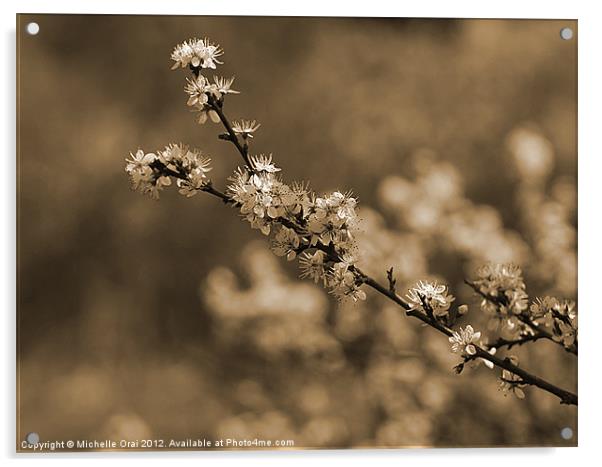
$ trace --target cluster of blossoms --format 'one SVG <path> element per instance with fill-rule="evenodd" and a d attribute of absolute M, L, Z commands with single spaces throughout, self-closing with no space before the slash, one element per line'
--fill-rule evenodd
<path fill-rule="evenodd" d="M 357 227 L 356 200 L 348 194 L 335 192 L 327 197 L 317 197 L 303 184 L 294 184 L 290 186 L 283 182 L 278 175 L 281 169 L 273 164 L 271 156 L 260 155 L 250 158 L 252 167 L 239 168 L 231 178 L 228 193 L 239 206 L 242 215 L 254 229 L 258 229 L 265 235 L 273 234 L 272 249 L 276 255 L 292 260 L 300 253 L 299 261 L 302 271 L 301 276 L 313 279 L 316 283 L 320 282 L 338 297 L 349 297 L 355 300 L 365 298 L 365 293 L 359 289 L 360 285 L 354 265 L 356 260 L 352 252 L 355 248 L 353 230 Z"/>
<path fill-rule="evenodd" d="M 487 313 L 509 333 L 515 336 L 528 334 L 531 330 L 520 317 L 528 310 L 528 298 L 521 268 L 513 264 L 487 264 L 477 269 L 477 278 L 473 283 L 476 288 L 484 297 L 481 303 L 481 308 Z"/>
<path fill-rule="evenodd" d="M 306 228 L 304 235 L 304 239 L 310 247 L 322 246 L 330 249 L 335 254 L 323 255 L 319 254 L 320 250 L 313 254 L 306 252 L 303 256 L 301 262 L 303 274 L 312 277 L 316 281 L 322 280 L 332 293 L 340 297 L 350 297 L 354 300 L 362 300 L 366 298 L 365 292 L 360 289 L 361 282 L 358 277 L 355 267 L 357 250 L 354 233 L 358 226 L 358 219 L 355 209 L 358 201 L 348 193 L 343 193 L 336 191 L 328 196 L 322 197 L 311 196 L 310 201 L 303 213 L 304 224 Z M 323 266 L 316 268 L 316 263 L 321 261 Z"/>
<path fill-rule="evenodd" d="M 530 313 L 533 324 L 538 327 L 542 326 L 551 332 L 554 340 L 562 344 L 565 348 L 569 349 L 573 348 L 577 345 L 578 335 L 578 319 L 575 301 L 564 300 L 560 300 L 554 297 L 547 296 L 543 298 L 537 298 L 534 303 L 530 306 Z"/>
<path fill-rule="evenodd" d="M 509 316 L 521 314 L 528 306 L 528 298 L 521 268 L 513 264 L 486 264 L 477 270 L 477 278 L 473 283 L 480 289 L 481 293 L 491 298 L 500 305 L 499 309 L 490 309 L 489 311 L 499 312 L 505 316 Z M 492 300 L 485 300 L 482 306 L 486 309 L 491 306 Z"/>
<path fill-rule="evenodd" d="M 410 288 L 406 296 L 412 309 L 420 310 L 425 313 L 432 311 L 433 315 L 438 318 L 447 316 L 449 312 L 451 304 L 455 299 L 451 294 L 448 294 L 448 286 L 441 284 L 433 283 L 426 281 L 420 281 Z M 431 310 L 424 310 L 425 306 Z M 462 310 L 465 310 L 465 306 L 463 306 Z"/>
<path fill-rule="evenodd" d="M 187 146 L 182 144 L 171 144 L 155 153 L 145 153 L 141 148 L 134 154 L 130 154 L 131 159 L 126 159 L 126 166 L 125 170 L 129 176 L 134 189 L 150 195 L 153 199 L 158 199 L 160 192 L 166 187 L 171 185 L 174 177 L 181 194 L 191 197 L 210 182 L 206 175 L 210 170 L 210 159 L 205 157 L 197 150 L 191 149 Z"/>
<path fill-rule="evenodd" d="M 553 297 L 538 298 L 529 306 L 525 285 L 520 267 L 509 264 L 485 265 L 477 271 L 479 278 L 474 281 L 474 285 L 484 297 L 481 304 L 482 309 L 492 316 L 497 322 L 501 322 L 503 330 L 514 338 L 525 338 L 539 335 L 543 332 L 572 352 L 576 353 L 577 339 L 577 313 L 574 301 L 562 301 Z"/>
<path fill-rule="evenodd" d="M 219 46 L 211 43 L 208 39 L 200 39 L 194 38 L 177 45 L 171 54 L 171 58 L 174 62 L 172 69 L 176 69 L 180 67 L 184 68 L 190 66 L 197 68 L 206 68 L 215 69 L 217 64 L 223 63 L 216 59 L 224 53 Z"/>
<path fill-rule="evenodd" d="M 261 230 L 262 234 L 269 235 L 277 224 L 283 224 L 277 220 L 286 217 L 295 217 L 300 214 L 309 201 L 307 193 L 302 189 L 296 189 L 282 182 L 277 174 L 281 169 L 273 165 L 271 156 L 258 155 L 250 158 L 253 169 L 247 167 L 239 168 L 229 180 L 228 192 L 232 199 L 240 205 L 240 211 L 244 218 L 250 223 L 252 228 Z M 285 233 L 280 235 L 279 239 L 283 241 L 292 236 Z"/>
<path fill-rule="evenodd" d="M 223 97 L 228 94 L 238 94 L 239 92 L 231 88 L 235 77 L 229 78 L 214 76 L 212 82 L 200 73 L 201 69 L 216 69 L 216 65 L 223 63 L 216 59 L 224 53 L 218 45 L 211 44 L 208 40 L 191 39 L 175 46 L 171 56 L 175 63 L 171 69 L 190 67 L 194 72 L 193 78 L 187 78 L 187 83 L 184 89 L 188 96 L 187 105 L 192 107 L 198 114 L 197 122 L 202 125 L 209 119 L 215 123 L 220 121 L 218 114 L 214 111 L 213 102 L 219 103 L 223 102 Z"/>

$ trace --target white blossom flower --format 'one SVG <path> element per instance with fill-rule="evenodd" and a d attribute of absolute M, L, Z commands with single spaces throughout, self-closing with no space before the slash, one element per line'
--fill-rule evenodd
<path fill-rule="evenodd" d="M 143 193 L 148 194 L 155 199 L 159 199 L 159 192 L 166 186 L 171 185 L 171 179 L 167 176 L 162 175 L 159 171 L 152 166 L 157 160 L 157 156 L 153 153 L 145 154 L 143 150 L 139 149 L 135 154 L 130 153 L 131 159 L 126 159 L 126 167 L 125 169 L 129 176 L 132 184 L 133 189 L 139 190 Z"/>
<path fill-rule="evenodd" d="M 317 244 L 320 242 L 325 245 L 336 242 L 342 232 L 340 223 L 336 224 L 328 220 L 317 219 L 315 216 L 309 220 L 308 225 L 309 230 L 312 235 L 311 242 L 312 246 Z"/>
<path fill-rule="evenodd" d="M 159 152 L 159 157 L 162 162 L 181 176 L 176 182 L 180 193 L 188 197 L 192 197 L 204 186 L 210 182 L 206 175 L 211 169 L 210 165 L 211 160 L 207 157 L 204 157 L 200 151 L 191 149 L 186 145 L 180 144 L 169 144 L 164 150 Z"/>
<path fill-rule="evenodd" d="M 299 182 L 293 182 L 290 188 L 286 202 L 289 214 L 296 215 L 302 214 L 304 218 L 310 210 L 312 203 L 309 193 L 308 183 Z"/>
<path fill-rule="evenodd" d="M 356 199 L 351 196 L 351 193 L 342 194 L 341 192 L 336 191 L 326 198 L 317 198 L 315 203 L 316 205 L 315 217 L 319 219 L 325 218 L 330 214 L 336 214 L 337 217 L 344 220 L 355 219 L 355 208 L 357 203 Z"/>
<path fill-rule="evenodd" d="M 259 229 L 266 235 L 270 234 L 271 228 L 270 224 L 285 210 L 278 203 L 278 199 L 273 196 L 273 189 L 281 183 L 268 173 L 251 174 L 246 170 L 239 168 L 229 180 L 232 182 L 227 189 L 235 201 L 241 205 L 240 213 L 244 216 L 254 229 Z"/>
<path fill-rule="evenodd" d="M 135 154 L 130 153 L 131 159 L 125 159 L 126 163 L 125 170 L 128 174 L 132 183 L 133 188 L 136 190 L 142 185 L 150 182 L 152 178 L 153 170 L 150 166 L 155 160 L 158 157 L 152 153 L 145 154 L 142 149 L 138 149 Z"/>
<path fill-rule="evenodd" d="M 268 215 L 273 218 L 285 217 L 294 222 L 298 222 L 296 216 L 300 213 L 301 209 L 297 195 L 291 187 L 279 181 L 273 183 L 271 192 L 272 198 L 272 205 L 268 211 Z"/>
<path fill-rule="evenodd" d="M 138 150 L 136 154 L 131 154 L 131 159 L 126 159 L 126 171 L 130 177 L 133 187 L 144 193 L 150 194 L 153 198 L 158 199 L 160 191 L 164 188 L 172 184 L 171 176 L 175 178 L 181 193 L 187 196 L 192 196 L 209 181 L 205 174 L 211 170 L 209 166 L 210 159 L 205 157 L 197 150 L 191 150 L 187 145 L 179 144 L 170 144 L 156 154 L 152 153 L 145 154 L 143 150 Z"/>
<path fill-rule="evenodd" d="M 474 281 L 475 283 L 483 293 L 495 297 L 507 291 L 525 290 L 525 286 L 521 268 L 517 265 L 511 264 L 487 264 L 477 269 L 478 279 Z"/>
<path fill-rule="evenodd" d="M 187 145 L 180 143 L 177 144 L 173 143 L 168 145 L 162 150 L 158 152 L 158 157 L 161 162 L 167 166 L 171 166 L 175 170 L 185 174 L 198 169 L 202 170 L 203 173 L 207 173 L 211 170 L 210 166 L 210 159 L 202 155 L 202 152 L 196 149 L 192 149 Z"/>
<path fill-rule="evenodd" d="M 464 329 L 460 328 L 459 332 L 453 332 L 453 336 L 449 337 L 449 341 L 452 345 L 451 349 L 453 353 L 458 353 L 464 356 L 472 356 L 477 353 L 475 345 L 481 337 L 481 332 L 475 332 L 471 325 L 467 325 Z"/>
<path fill-rule="evenodd" d="M 215 123 L 221 122 L 219 116 L 209 104 L 209 100 L 208 93 L 213 92 L 213 85 L 210 85 L 206 78 L 201 75 L 193 79 L 187 78 L 187 83 L 185 87 L 185 91 L 189 96 L 187 103 L 187 105 L 193 107 L 193 111 L 198 112 L 197 122 L 200 124 L 204 124 L 208 118 Z"/>
<path fill-rule="evenodd" d="M 192 46 L 195 51 L 196 55 L 191 61 L 192 65 L 196 67 L 215 69 L 217 64 L 221 64 L 224 63 L 216 59 L 224 53 L 219 46 L 210 42 L 206 37 L 204 40 L 197 40 Z M 196 60 L 198 57 L 198 65 Z"/>
<path fill-rule="evenodd" d="M 555 297 L 544 296 L 546 297 L 536 297 L 535 301 L 529 306 L 530 313 L 533 319 L 538 321 L 540 325 L 542 325 L 549 328 L 553 326 L 554 322 L 554 317 L 551 309 L 557 305 L 558 301 Z"/>
<path fill-rule="evenodd" d="M 235 133 L 242 135 L 243 138 L 253 138 L 253 133 L 261 126 L 254 120 L 243 120 L 239 121 L 233 121 L 232 128 Z"/>
<path fill-rule="evenodd" d="M 272 161 L 272 155 L 266 156 L 262 154 L 251 157 L 251 163 L 255 171 L 273 173 L 281 171 L 281 169 L 275 166 Z"/>
<path fill-rule="evenodd" d="M 521 378 L 517 375 L 509 371 L 510 370 L 503 369 L 502 372 L 499 390 L 501 390 L 504 394 L 505 397 L 510 393 L 514 394 L 518 399 L 525 399 L 525 394 L 522 388 L 526 385 L 521 382 Z"/>
<path fill-rule="evenodd" d="M 171 59 L 175 62 L 171 69 L 174 69 L 181 67 L 186 67 L 191 61 L 194 55 L 194 51 L 188 41 L 184 41 L 183 43 L 176 45 L 171 55 Z"/>
<path fill-rule="evenodd" d="M 209 95 L 213 96 L 219 100 L 226 94 L 239 94 L 239 92 L 231 88 L 234 78 L 225 79 L 227 78 L 214 76 L 214 82 L 210 84 L 209 80 L 202 75 L 199 75 L 193 79 L 187 78 L 187 83 L 185 90 L 189 95 L 188 105 L 191 106 L 199 104 L 202 105 L 206 105 L 209 101 Z"/>
<path fill-rule="evenodd" d="M 528 308 L 528 296 L 525 290 L 526 288 L 523 278 L 521 268 L 513 264 L 488 264 L 481 267 L 477 270 L 478 279 L 474 280 L 474 284 L 482 294 L 488 296 L 482 300 L 481 307 L 486 313 L 505 319 L 507 316 L 523 314 Z"/>
<path fill-rule="evenodd" d="M 577 339 L 577 332 L 578 328 L 577 321 L 577 314 L 575 302 L 567 300 L 560 300 L 554 297 L 547 296 L 542 298 L 536 298 L 535 302 L 531 305 L 529 309 L 531 320 L 538 326 L 544 326 L 550 330 L 555 341 L 561 343 L 567 348 L 572 348 Z"/>
<path fill-rule="evenodd" d="M 170 186 L 172 182 L 170 177 L 166 176 L 159 176 L 147 188 L 146 192 L 148 192 L 153 199 L 158 200 L 160 196 L 160 191 L 162 191 L 164 187 Z"/>
<path fill-rule="evenodd" d="M 219 99 L 225 93 L 239 93 L 229 88 L 232 83 L 233 79 L 229 80 L 225 80 L 222 78 L 215 78 L 216 84 L 211 84 L 204 76 L 200 75 L 193 79 L 187 78 L 187 84 L 184 88 L 189 97 L 186 105 L 193 107 L 194 111 L 199 113 L 197 120 L 199 124 L 204 124 L 209 119 L 215 123 L 219 123 L 220 119 L 219 115 L 209 103 L 209 96 L 210 94 Z"/>
<path fill-rule="evenodd" d="M 299 265 L 302 271 L 300 275 L 303 278 L 310 278 L 316 283 L 323 281 L 325 285 L 326 275 L 325 277 L 326 271 L 325 260 L 326 256 L 324 252 L 320 250 L 318 250 L 313 253 L 306 252 L 299 256 Z"/>
<path fill-rule="evenodd" d="M 508 313 L 512 313 L 518 315 L 522 313 L 528 309 L 528 297 L 527 293 L 523 290 L 519 289 L 513 290 L 507 290 L 505 293 L 507 305 L 501 305 L 508 310 Z"/>
<path fill-rule="evenodd" d="M 197 122 L 201 125 L 205 123 L 209 119 L 214 123 L 219 123 L 220 119 L 219 115 L 210 107 L 206 105 L 196 104 L 193 110 L 198 113 Z"/>
<path fill-rule="evenodd" d="M 239 168 L 230 179 L 231 183 L 227 189 L 235 201 L 240 204 L 240 212 L 254 228 L 260 229 L 267 235 L 271 230 L 270 224 L 278 223 L 285 218 L 292 222 L 298 222 L 296 217 L 302 210 L 300 203 L 304 202 L 303 193 L 307 197 L 306 192 L 302 192 L 298 186 L 293 189 L 281 181 L 274 173 L 279 170 L 271 164 L 271 159 L 261 156 L 253 159 L 253 165 L 257 164 L 260 169 L 252 172 L 246 168 L 244 169 Z"/>
<path fill-rule="evenodd" d="M 185 87 L 185 91 L 189 96 L 187 103 L 188 106 L 204 106 L 208 103 L 208 99 L 207 92 L 211 91 L 210 85 L 205 77 L 200 75 L 192 79 L 187 77 L 187 83 Z"/>
<path fill-rule="evenodd" d="M 222 97 L 222 95 L 227 94 L 239 94 L 239 92 L 231 88 L 235 78 L 234 77 L 228 78 L 214 76 L 214 82 L 211 86 L 211 89 L 218 99 Z"/>
<path fill-rule="evenodd" d="M 272 184 L 270 178 L 252 173 L 249 178 L 249 183 L 245 188 L 244 194 L 247 196 L 242 205 L 241 212 L 242 214 L 252 213 L 256 216 L 262 218 L 267 216 L 271 218 L 277 217 L 278 212 L 273 203 L 274 199 L 271 193 Z"/>
<path fill-rule="evenodd" d="M 315 245 L 319 242 L 325 245 L 329 245 L 331 243 L 339 248 L 350 250 L 354 245 L 354 240 L 353 231 L 357 226 L 357 216 L 355 212 L 356 200 L 348 194 L 344 195 L 339 192 L 335 192 L 327 197 L 320 197 L 315 199 L 312 211 L 308 217 L 307 223 L 308 229 L 311 234 L 311 245 Z"/>
<path fill-rule="evenodd" d="M 300 246 L 300 237 L 293 229 L 283 226 L 281 226 L 272 243 L 272 251 L 278 256 L 286 256 L 288 261 L 292 261 L 296 256 L 297 250 Z"/>
<path fill-rule="evenodd" d="M 436 317 L 444 316 L 448 314 L 451 304 L 455 299 L 453 296 L 447 293 L 448 289 L 445 285 L 434 282 L 422 281 L 418 281 L 408 292 L 406 296 L 413 310 L 420 310 L 426 313 L 424 308 L 423 301 L 429 306 Z"/>
<path fill-rule="evenodd" d="M 217 58 L 224 53 L 219 46 L 211 43 L 208 39 L 198 39 L 194 38 L 177 45 L 174 49 L 171 55 L 171 59 L 175 62 L 171 69 L 183 68 L 189 65 L 198 68 L 208 68 L 215 69 L 217 64 L 222 64 Z"/>
<path fill-rule="evenodd" d="M 339 298 L 339 299 L 350 298 L 354 301 L 367 299 L 364 291 L 359 287 L 356 275 L 351 269 L 356 259 L 349 255 L 345 255 L 342 259 L 342 261 L 334 263 L 331 270 L 327 276 L 327 285 L 331 288 L 330 292 Z"/>

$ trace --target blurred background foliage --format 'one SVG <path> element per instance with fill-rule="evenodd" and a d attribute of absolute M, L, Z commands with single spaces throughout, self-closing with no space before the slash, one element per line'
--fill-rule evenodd
<path fill-rule="evenodd" d="M 498 393 L 496 375 L 483 366 L 458 376 L 450 370 L 457 361 L 444 337 L 405 318 L 399 309 L 370 292 L 366 304 L 340 304 L 311 282 L 298 280 L 296 267 L 271 255 L 264 240 L 215 199 L 200 195 L 188 201 L 171 189 L 157 203 L 130 191 L 124 171 L 124 157 L 141 146 L 148 152 L 179 140 L 202 149 L 214 159 L 212 177 L 219 188 L 239 162 L 232 148 L 217 139 L 218 126 L 198 126 L 185 105 L 184 72 L 169 72 L 171 47 L 187 38 L 209 36 L 226 50 L 220 74 L 237 76 L 234 87 L 243 94 L 228 99 L 225 107 L 230 118 L 251 118 L 263 123 L 253 145 L 258 152 L 272 152 L 286 179 L 308 180 L 317 192 L 352 189 L 361 202 L 363 268 L 383 280 L 385 269 L 394 265 L 400 290 L 422 278 L 442 279 L 470 310 L 463 322 L 489 332 L 477 300 L 461 282 L 485 261 L 514 261 L 524 267 L 529 294 L 576 298 L 576 41 L 560 41 L 559 30 L 576 22 L 521 20 L 446 20 L 24 15 L 19 25 L 19 205 L 18 275 L 19 437 L 36 430 L 43 439 L 211 437 L 294 439 L 297 447 L 574 445 L 558 436 L 565 425 L 576 431 L 576 409 L 560 406 L 553 396 L 531 388 L 524 402 Z M 521 365 L 565 388 L 576 390 L 576 360 L 550 343 L 541 342 L 514 351 Z M 32 19 L 40 23 L 40 35 L 28 37 L 22 27 Z"/>

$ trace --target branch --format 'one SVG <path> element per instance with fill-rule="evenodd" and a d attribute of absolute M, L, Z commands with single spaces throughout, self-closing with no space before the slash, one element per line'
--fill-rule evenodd
<path fill-rule="evenodd" d="M 354 266 L 359 282 L 364 283 L 389 299 L 405 310 L 406 315 L 417 319 L 448 337 L 453 336 L 453 330 L 444 324 L 437 320 L 428 306 L 424 309 L 431 312 L 426 314 L 412 307 L 395 292 L 395 283 L 391 269 L 388 275 L 388 288 L 382 285 L 374 279 L 364 273 L 358 268 Z M 538 377 L 515 365 L 508 359 L 502 359 L 491 354 L 480 346 L 474 345 L 476 354 L 465 358 L 464 363 L 474 359 L 481 358 L 489 361 L 500 368 L 507 370 L 521 378 L 521 384 L 526 384 L 538 387 L 557 396 L 563 404 L 577 405 L 578 400 L 576 395 L 560 388 Z M 249 170 L 254 170 L 248 155 L 248 147 L 247 143 L 241 144 L 228 119 L 223 112 L 223 102 L 216 100 L 210 95 L 209 104 L 219 117 L 229 136 L 229 140 L 233 143 L 241 155 Z M 215 196 L 227 204 L 238 205 L 229 195 L 217 191 L 210 183 L 199 189 Z M 339 259 L 337 251 L 332 244 L 326 245 L 319 242 L 314 246 L 303 249 L 313 248 L 320 249 L 329 255 L 334 260 Z M 288 227 L 293 228 L 296 232 L 305 231 L 304 227 L 284 218 L 278 218 L 277 221 Z M 180 173 L 169 174 L 182 178 Z"/>

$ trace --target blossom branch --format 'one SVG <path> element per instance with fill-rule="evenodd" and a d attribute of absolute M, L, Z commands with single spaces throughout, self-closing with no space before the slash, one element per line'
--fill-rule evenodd
<path fill-rule="evenodd" d="M 578 405 L 578 399 L 577 395 L 562 389 L 530 373 L 514 364 L 508 359 L 502 359 L 493 355 L 478 345 L 474 345 L 476 352 L 473 356 L 466 358 L 465 362 L 479 358 L 486 360 L 497 366 L 521 377 L 524 383 L 538 387 L 559 397 L 563 404 Z M 454 335 L 454 331 L 448 327 L 414 309 L 404 300 L 398 295 L 368 276 L 364 275 L 366 285 L 367 285 L 394 302 L 405 310 L 407 315 L 418 319 L 446 336 L 451 337 Z"/>
<path fill-rule="evenodd" d="M 272 156 L 250 156 L 248 143 L 259 126 L 255 121 L 230 122 L 223 110 L 225 95 L 239 93 L 230 88 L 234 79 L 215 77 L 213 83 L 200 73 L 204 69 L 214 69 L 222 50 L 207 40 L 193 39 L 177 46 L 172 54 L 175 68 L 188 66 L 192 71 L 193 79 L 187 79 L 188 105 L 199 113 L 198 121 L 201 125 L 208 120 L 222 124 L 226 131 L 217 137 L 234 143 L 245 164 L 235 172 L 225 193 L 216 189 L 206 174 L 211 170 L 208 158 L 182 144 L 172 144 L 154 154 L 139 150 L 127 160 L 126 169 L 134 188 L 158 198 L 161 191 L 175 180 L 180 192 L 187 197 L 203 192 L 213 195 L 226 204 L 239 208 L 242 216 L 252 227 L 271 237 L 273 253 L 291 260 L 299 256 L 302 275 L 321 283 L 340 299 L 364 300 L 367 296 L 361 287 L 367 285 L 402 308 L 407 316 L 417 319 L 448 337 L 453 352 L 461 354 L 463 361 L 456 368 L 458 373 L 471 361 L 482 361 L 491 368 L 496 366 L 502 369 L 502 384 L 521 398 L 525 397 L 521 386 L 532 385 L 555 395 L 565 404 L 577 405 L 577 396 L 556 386 L 521 368 L 513 357 L 501 358 L 494 355 L 496 347 L 517 345 L 543 338 L 555 340 L 555 336 L 560 336 L 565 347 L 576 354 L 576 312 L 570 304 L 549 298 L 536 303 L 537 319 L 552 319 L 554 335 L 543 330 L 524 312 L 526 296 L 520 270 L 503 265 L 486 271 L 479 284 L 468 284 L 496 306 L 501 317 L 508 318 L 508 309 L 516 305 L 521 313 L 516 314 L 529 333 L 514 340 L 498 340 L 487 349 L 478 343 L 481 334 L 469 325 L 457 332 L 451 328 L 457 316 L 467 313 L 466 304 L 450 310 L 454 297 L 448 294 L 446 285 L 421 281 L 408 292 L 407 301 L 397 294 L 392 267 L 387 272 L 388 288 L 365 273 L 357 266 L 355 232 L 357 228 L 356 199 L 349 193 L 337 192 L 321 197 L 310 191 L 305 184 L 286 185 L 276 174 L 281 170 L 272 161 Z M 496 290 L 497 295 L 482 290 L 480 283 L 488 290 Z"/>
<path fill-rule="evenodd" d="M 566 351 L 575 355 L 578 355 L 577 341 L 568 346 L 564 345 L 562 341 L 555 340 L 553 335 L 534 322 L 530 316 L 522 312 L 515 315 L 515 317 L 528 327 L 529 334 L 513 341 L 509 341 L 502 345 L 509 345 L 521 344 L 527 342 L 534 342 L 541 339 L 546 339 L 560 346 Z M 479 286 L 470 280 L 463 281 L 485 300 L 499 307 L 506 307 L 509 305 L 505 296 L 493 295 L 489 293 L 483 292 Z M 560 314 L 551 310 L 556 318 Z M 565 323 L 568 319 L 567 317 L 561 316 Z M 495 348 L 495 345 L 490 346 Z"/>

